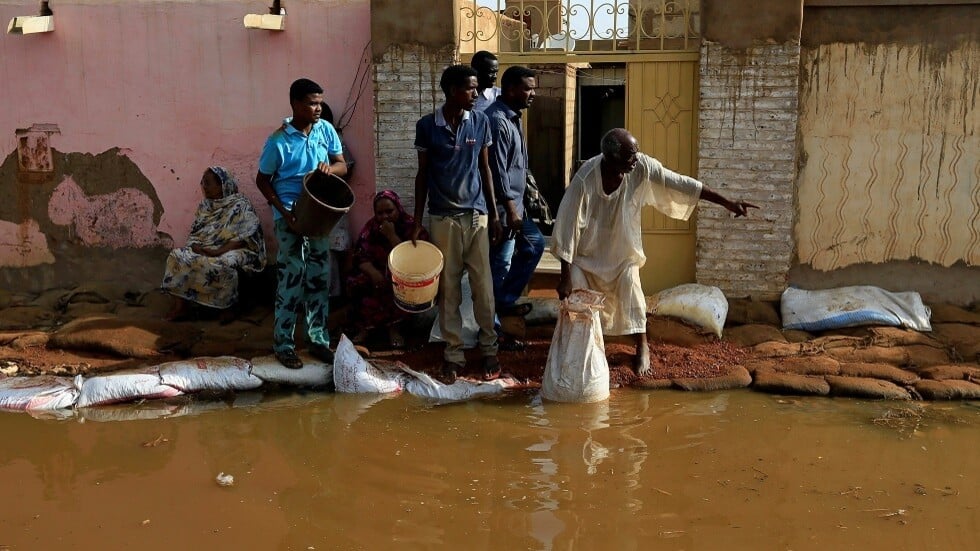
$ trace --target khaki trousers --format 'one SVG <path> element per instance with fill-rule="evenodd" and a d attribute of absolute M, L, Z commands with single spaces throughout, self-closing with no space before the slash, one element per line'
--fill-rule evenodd
<path fill-rule="evenodd" d="M 463 365 L 465 361 L 463 349 L 462 328 L 460 305 L 462 301 L 461 280 L 464 268 L 468 274 L 473 295 L 474 311 L 479 331 L 478 339 L 481 355 L 485 357 L 497 355 L 497 337 L 494 327 L 494 303 L 489 251 L 488 216 L 473 212 L 457 216 L 430 216 L 430 239 L 440 250 L 444 257 L 444 267 L 440 277 L 438 304 L 441 334 L 447 345 L 444 352 L 444 360 Z"/>

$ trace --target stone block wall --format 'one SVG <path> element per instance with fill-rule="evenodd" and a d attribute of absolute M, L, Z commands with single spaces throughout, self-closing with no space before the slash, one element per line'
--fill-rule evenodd
<path fill-rule="evenodd" d="M 700 207 L 698 216 L 697 279 L 699 283 L 718 286 L 730 297 L 751 297 L 761 300 L 776 300 L 785 288 L 795 249 L 793 236 L 794 194 L 798 163 L 797 144 L 800 46 L 798 42 L 758 45 L 738 50 L 705 41 L 701 47 L 698 178 L 730 199 L 741 199 L 760 206 L 746 218 L 733 219 L 727 210 L 713 205 Z"/>
<path fill-rule="evenodd" d="M 422 45 L 397 44 L 389 46 L 375 62 L 374 67 L 375 86 L 376 184 L 377 190 L 393 189 L 400 195 L 409 214 L 414 209 L 414 180 L 417 169 L 417 153 L 414 146 L 416 122 L 424 115 L 432 112 L 434 108 L 444 103 L 445 97 L 439 86 L 439 82 L 443 69 L 454 62 L 452 48 L 433 50 Z"/>

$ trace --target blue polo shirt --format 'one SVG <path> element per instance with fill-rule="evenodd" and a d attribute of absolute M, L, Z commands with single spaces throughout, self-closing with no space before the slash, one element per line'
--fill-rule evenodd
<path fill-rule="evenodd" d="M 339 136 L 333 126 L 325 120 L 319 120 L 313 126 L 308 136 L 290 125 L 276 131 L 266 141 L 259 162 L 258 171 L 264 174 L 272 176 L 272 184 L 276 193 L 282 202 L 288 209 L 292 209 L 294 203 L 302 194 L 302 178 L 309 172 L 316 169 L 320 162 L 327 162 L 330 155 L 340 155 L 342 151 L 342 144 Z M 273 208 L 273 216 L 276 220 L 281 218 L 279 211 Z"/>
<path fill-rule="evenodd" d="M 482 112 L 464 111 L 459 127 L 454 133 L 445 119 L 442 105 L 434 113 L 421 117 L 416 126 L 416 149 L 427 152 L 429 163 L 426 178 L 428 189 L 428 210 L 431 215 L 452 216 L 474 210 L 487 215 L 487 207 L 482 188 L 479 167 L 480 149 L 492 145 L 489 121 Z"/>

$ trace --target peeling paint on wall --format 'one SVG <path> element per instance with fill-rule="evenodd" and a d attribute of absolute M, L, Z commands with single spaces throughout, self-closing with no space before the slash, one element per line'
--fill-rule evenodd
<path fill-rule="evenodd" d="M 53 192 L 48 207 L 49 218 L 55 224 L 69 227 L 71 234 L 86 246 L 101 246 L 110 248 L 168 246 L 170 240 L 162 241 L 153 222 L 154 203 L 146 194 L 133 188 L 125 188 L 106 194 L 87 196 L 70 175 L 66 176 Z"/>
<path fill-rule="evenodd" d="M 893 260 L 921 260 L 947 267 L 960 263 L 980 267 L 980 137 L 977 104 L 980 76 L 974 68 L 980 66 L 980 51 L 974 41 L 940 51 L 928 44 L 915 45 L 823 44 L 807 50 L 802 60 L 801 115 L 800 123 L 804 163 L 800 173 L 798 200 L 800 206 L 796 233 L 799 261 L 823 272 L 861 263 L 881 263 Z"/>
<path fill-rule="evenodd" d="M 55 259 L 48 247 L 46 239 L 35 220 L 29 220 L 19 224 L 11 222 L 0 220 L 0 266 L 20 268 L 54 263 Z"/>

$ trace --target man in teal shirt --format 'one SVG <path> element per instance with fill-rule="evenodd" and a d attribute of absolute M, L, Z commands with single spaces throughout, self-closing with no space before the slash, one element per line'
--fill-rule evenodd
<path fill-rule="evenodd" d="M 299 79 L 292 83 L 290 90 L 292 121 L 267 138 L 259 162 L 256 185 L 273 208 L 274 227 L 278 246 L 278 281 L 275 305 L 274 348 L 277 359 L 287 368 L 298 369 L 304 365 L 295 350 L 294 333 L 298 309 L 302 305 L 305 309 L 307 334 L 311 355 L 324 362 L 333 364 L 333 355 L 329 348 L 329 336 L 326 326 L 329 311 L 329 239 L 304 237 L 297 230 L 293 206 L 303 192 L 303 176 L 314 170 L 343 177 L 347 171 L 340 138 L 331 124 L 321 119 L 323 96 L 323 88 L 309 79 Z"/>

